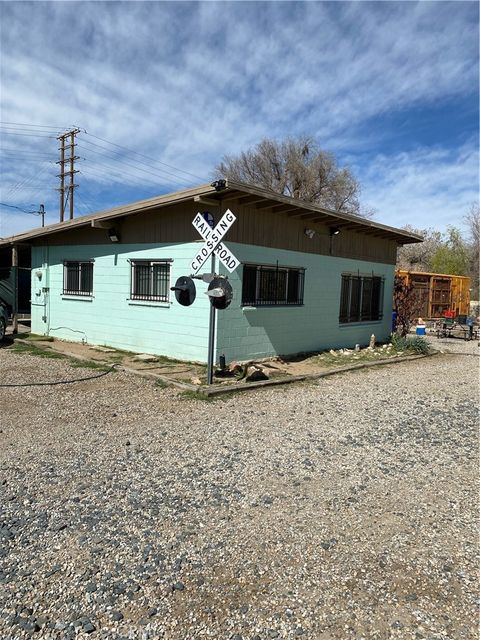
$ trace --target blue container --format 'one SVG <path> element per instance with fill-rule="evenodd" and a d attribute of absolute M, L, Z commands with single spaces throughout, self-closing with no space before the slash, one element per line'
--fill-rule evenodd
<path fill-rule="evenodd" d="M 426 335 L 426 327 L 423 325 L 417 325 L 416 328 L 416 335 Z"/>
<path fill-rule="evenodd" d="M 397 311 L 393 310 L 392 313 L 392 322 L 391 333 L 395 333 L 398 314 Z"/>

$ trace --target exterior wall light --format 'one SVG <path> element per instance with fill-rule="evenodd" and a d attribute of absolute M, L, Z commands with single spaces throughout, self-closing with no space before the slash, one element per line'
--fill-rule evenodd
<path fill-rule="evenodd" d="M 117 233 L 116 229 L 112 228 L 108 230 L 108 235 L 111 242 L 114 243 L 120 242 L 120 238 L 118 233 Z"/>
<path fill-rule="evenodd" d="M 310 239 L 312 239 L 316 233 L 315 230 L 309 228 L 305 228 L 304 230 L 304 234 Z"/>
<path fill-rule="evenodd" d="M 330 226 L 329 231 L 330 236 L 338 235 L 340 232 L 340 228 L 336 227 L 331 227 Z"/>
<path fill-rule="evenodd" d="M 218 179 L 211 183 L 211 186 L 217 191 L 221 191 L 227 188 L 225 179 Z"/>

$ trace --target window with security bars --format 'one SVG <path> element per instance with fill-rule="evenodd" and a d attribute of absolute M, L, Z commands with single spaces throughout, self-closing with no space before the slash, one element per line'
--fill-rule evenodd
<path fill-rule="evenodd" d="M 170 261 L 164 260 L 154 260 L 150 261 L 144 260 L 135 260 L 131 262 L 131 287 L 130 298 L 134 300 L 139 300 L 169 302 L 170 265 Z"/>
<path fill-rule="evenodd" d="M 298 268 L 258 265 L 244 265 L 243 270 L 242 297 L 242 305 L 262 306 L 277 305 L 302 305 L 304 289 L 304 268 Z"/>
<path fill-rule="evenodd" d="M 64 277 L 63 294 L 83 296 L 93 296 L 93 261 L 64 261 Z"/>
<path fill-rule="evenodd" d="M 377 276 L 364 276 L 357 274 L 344 274 L 342 277 L 339 319 L 340 323 L 344 323 L 381 320 L 383 316 L 383 300 L 384 278 Z"/>

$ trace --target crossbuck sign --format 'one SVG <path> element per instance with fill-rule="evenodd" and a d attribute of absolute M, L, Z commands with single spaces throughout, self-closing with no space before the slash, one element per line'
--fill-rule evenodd
<path fill-rule="evenodd" d="M 203 245 L 197 253 L 191 263 L 191 267 L 192 275 L 197 275 L 200 270 L 210 255 L 214 252 L 229 271 L 232 272 L 239 266 L 240 262 L 232 253 L 221 241 L 226 233 L 236 220 L 235 215 L 228 209 L 214 229 L 211 228 L 201 214 L 197 213 L 192 223 L 205 241 Z"/>

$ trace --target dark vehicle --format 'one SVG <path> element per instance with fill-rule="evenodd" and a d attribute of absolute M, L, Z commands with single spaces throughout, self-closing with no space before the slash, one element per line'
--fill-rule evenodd
<path fill-rule="evenodd" d="M 4 339 L 8 322 L 8 313 L 6 308 L 1 302 L 0 305 L 0 342 Z"/>
<path fill-rule="evenodd" d="M 30 269 L 21 267 L 0 267 L 0 303 L 7 307 L 9 314 L 14 313 L 15 299 L 17 295 L 18 304 L 17 313 L 26 314 L 30 314 Z"/>

